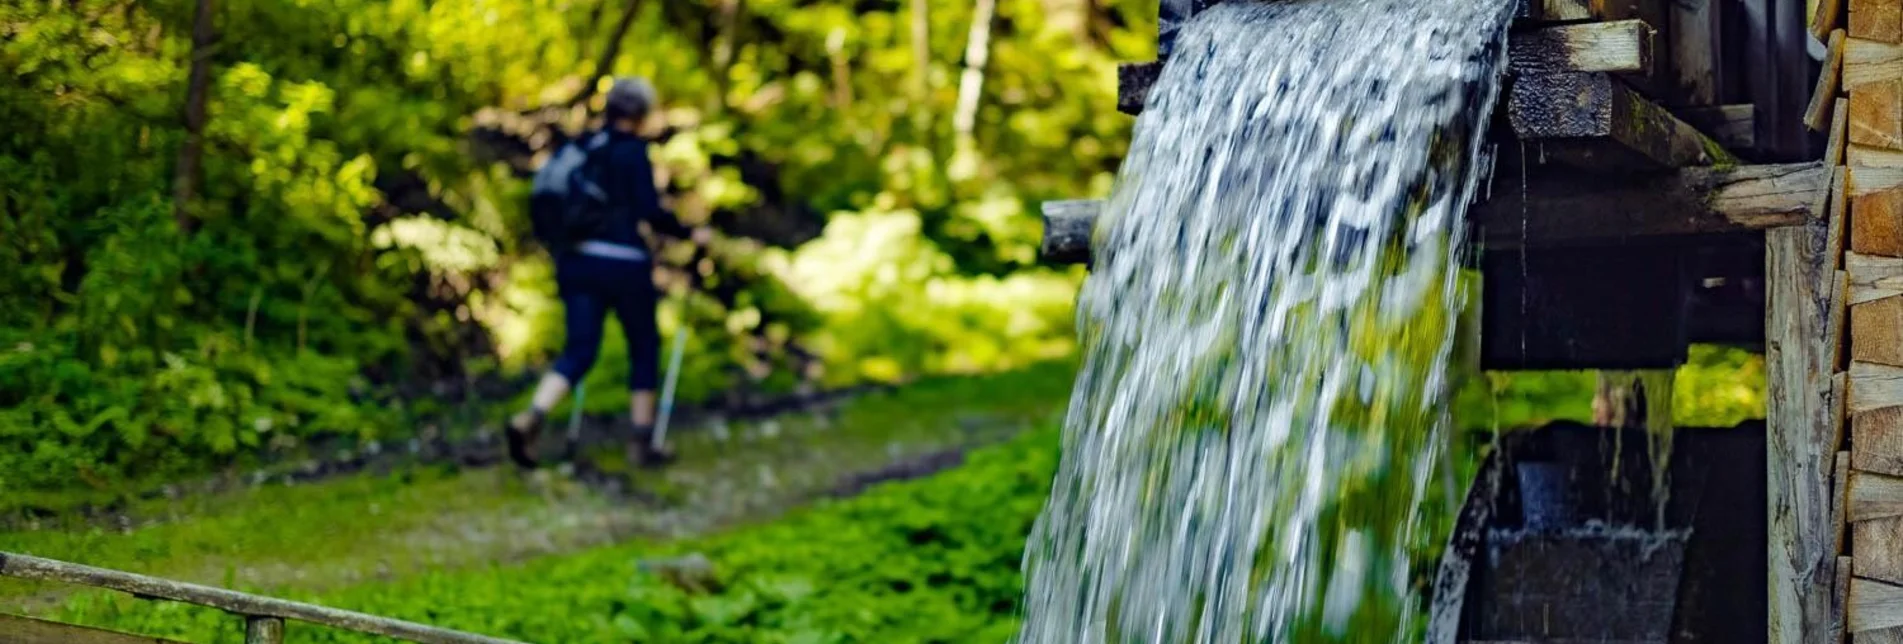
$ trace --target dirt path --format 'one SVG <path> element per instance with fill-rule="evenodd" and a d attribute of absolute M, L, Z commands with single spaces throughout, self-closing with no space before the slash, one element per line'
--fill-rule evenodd
<path fill-rule="evenodd" d="M 571 467 L 549 467 L 526 475 L 506 466 L 440 463 L 330 477 L 313 483 L 236 489 L 177 500 L 149 501 L 126 511 L 116 527 L 74 522 L 0 533 L 0 548 L 196 582 L 292 596 L 352 585 L 523 560 L 634 539 L 673 539 L 772 517 L 819 497 L 854 493 L 878 480 L 925 475 L 956 464 L 965 450 L 1005 439 L 1052 415 L 1063 399 L 1053 396 L 1028 405 L 974 406 L 971 411 L 935 412 L 902 393 L 872 395 L 840 407 L 747 422 L 704 425 L 677 434 L 681 460 L 659 471 L 627 469 L 612 434 L 602 434 L 585 453 L 581 476 Z M 41 610 L 63 599 L 73 590 L 0 579 L 0 605 Z"/>

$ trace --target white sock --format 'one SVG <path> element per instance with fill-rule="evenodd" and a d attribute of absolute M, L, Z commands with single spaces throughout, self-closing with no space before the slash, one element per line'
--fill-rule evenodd
<path fill-rule="evenodd" d="M 540 381 L 532 397 L 531 405 L 534 410 L 541 413 L 546 413 L 559 403 L 569 390 L 570 384 L 566 378 L 558 373 L 550 371 Z"/>

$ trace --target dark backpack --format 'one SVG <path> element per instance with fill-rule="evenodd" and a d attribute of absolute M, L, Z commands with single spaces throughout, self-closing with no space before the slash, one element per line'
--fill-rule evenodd
<path fill-rule="evenodd" d="M 610 141 L 607 131 L 599 131 L 562 145 L 537 172 L 533 179 L 530 203 L 532 231 L 545 247 L 553 251 L 565 249 L 598 233 L 606 222 L 610 206 L 604 180 L 605 157 Z"/>

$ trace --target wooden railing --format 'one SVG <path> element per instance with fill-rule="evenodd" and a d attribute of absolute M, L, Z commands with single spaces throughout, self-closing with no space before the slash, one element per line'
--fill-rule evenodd
<path fill-rule="evenodd" d="M 314 605 L 31 556 L 0 552 L 0 577 L 57 582 L 121 591 L 143 599 L 175 601 L 220 609 L 242 618 L 246 644 L 280 644 L 283 640 L 286 620 L 300 621 L 360 633 L 385 636 L 425 644 L 523 644 L 515 641 L 434 627 L 416 623 Z M 0 632 L 0 642 L 116 642 L 135 641 L 130 636 L 41 620 L 12 617 L 0 614 L 0 627 L 10 624 L 24 634 L 18 639 L 9 639 L 9 632 Z M 35 628 L 50 633 L 41 639 L 25 632 Z M 71 630 L 63 635 L 53 633 L 61 629 Z M 144 642 L 159 641 L 148 638 L 135 638 Z"/>

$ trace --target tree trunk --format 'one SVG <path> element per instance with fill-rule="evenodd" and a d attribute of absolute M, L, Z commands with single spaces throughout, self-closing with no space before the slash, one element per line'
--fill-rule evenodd
<path fill-rule="evenodd" d="M 929 0 L 913 0 L 911 15 L 911 34 L 914 63 L 912 82 L 913 98 L 922 102 L 928 91 L 928 78 L 930 61 L 929 38 Z"/>
<path fill-rule="evenodd" d="M 180 231 L 190 233 L 198 223 L 192 213 L 192 203 L 202 169 L 203 151 L 203 133 L 206 125 L 211 63 L 216 37 L 213 23 L 214 11 L 213 0 L 197 0 L 192 37 L 187 94 L 183 116 L 183 120 L 186 136 L 180 150 L 175 179 L 174 204 L 174 217 Z"/>
<path fill-rule="evenodd" d="M 953 124 L 955 132 L 961 140 L 969 137 L 974 128 L 976 115 L 984 77 L 984 68 L 987 62 L 992 23 L 996 6 L 996 0 L 977 0 L 965 55 L 965 64 L 961 77 Z"/>
<path fill-rule="evenodd" d="M 630 0 L 623 14 L 619 20 L 594 68 L 594 72 L 588 79 L 578 94 L 568 102 L 570 106 L 579 104 L 591 98 L 597 93 L 599 80 L 603 77 L 611 73 L 613 64 L 618 57 L 622 43 L 641 7 L 642 0 Z"/>

